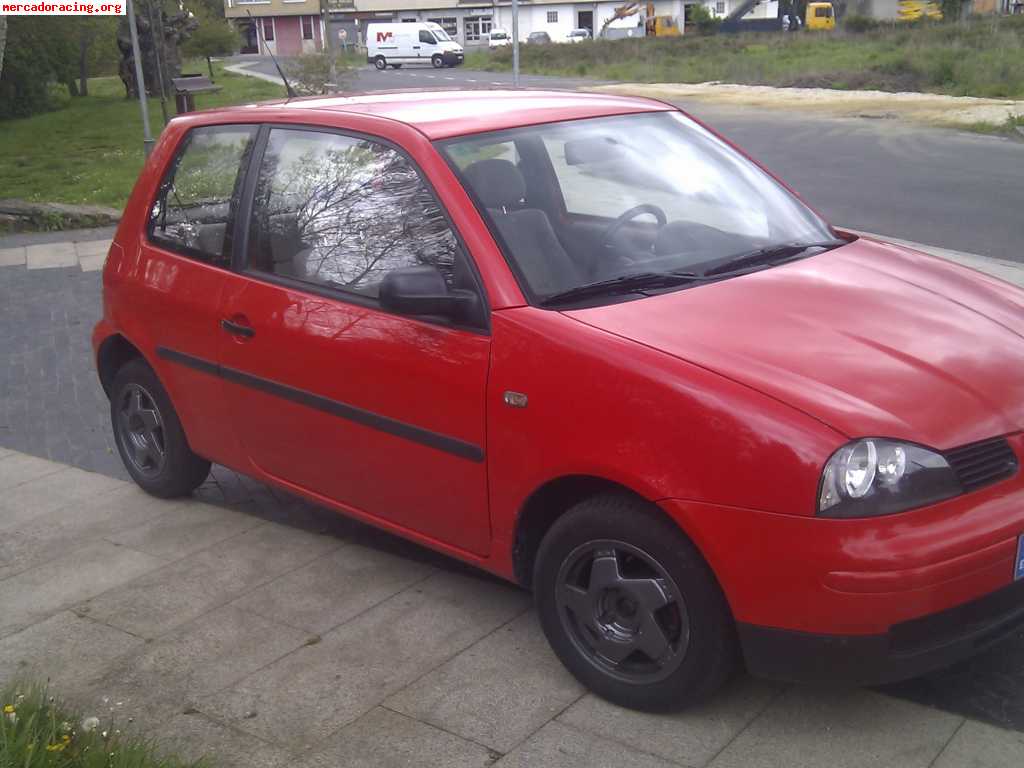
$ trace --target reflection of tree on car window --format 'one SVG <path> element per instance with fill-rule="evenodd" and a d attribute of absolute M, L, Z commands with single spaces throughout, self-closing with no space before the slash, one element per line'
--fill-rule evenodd
<path fill-rule="evenodd" d="M 264 251 L 263 269 L 309 281 L 374 295 L 386 271 L 426 263 L 438 267 L 449 283 L 453 283 L 457 243 L 439 207 L 406 157 L 384 145 L 337 136 L 281 131 L 277 140 L 271 139 L 259 174 L 254 212 L 257 238 Z"/>

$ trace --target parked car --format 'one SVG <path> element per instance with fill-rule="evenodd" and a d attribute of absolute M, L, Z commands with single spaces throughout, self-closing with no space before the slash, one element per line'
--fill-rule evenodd
<path fill-rule="evenodd" d="M 575 29 L 569 32 L 567 36 L 567 41 L 571 43 L 579 43 L 590 39 L 591 35 L 590 30 L 583 28 Z"/>
<path fill-rule="evenodd" d="M 832 227 L 788 188 L 720 137 L 667 104 L 650 100 L 567 92 L 469 91 L 377 94 L 213 110 L 171 119 L 134 188 L 105 264 L 103 314 L 93 334 L 96 363 L 124 467 L 141 488 L 160 498 L 190 494 L 216 462 L 531 588 L 543 630 L 560 659 L 585 685 L 613 702 L 643 709 L 673 709 L 710 697 L 742 657 L 751 673 L 777 679 L 876 683 L 910 677 L 962 658 L 1021 627 L 1024 605 L 1024 291 L 963 266 Z"/>
<path fill-rule="evenodd" d="M 378 70 L 383 70 L 390 66 L 397 70 L 404 64 L 431 64 L 434 68 L 453 67 L 464 62 L 464 49 L 450 37 L 440 25 L 432 22 L 404 22 L 400 23 L 371 23 L 367 25 L 367 62 L 375 65 Z"/>
<path fill-rule="evenodd" d="M 512 45 L 512 38 L 507 30 L 500 28 L 493 28 L 488 37 L 488 46 L 492 48 L 508 46 Z"/>
<path fill-rule="evenodd" d="M 526 42 L 530 44 L 548 44 L 552 42 L 550 35 L 544 31 L 536 31 L 529 34 Z"/>

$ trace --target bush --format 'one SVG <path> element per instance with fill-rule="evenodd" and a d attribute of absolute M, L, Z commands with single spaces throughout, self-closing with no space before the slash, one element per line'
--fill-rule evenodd
<path fill-rule="evenodd" d="M 290 84 L 299 95 L 316 95 L 328 93 L 331 80 L 331 68 L 332 54 L 321 52 L 291 58 L 281 64 Z M 343 90 L 351 80 L 352 68 L 352 56 L 335 53 L 333 57 L 335 72 L 334 83 L 337 90 Z"/>
<path fill-rule="evenodd" d="M 690 20 L 700 35 L 712 35 L 717 31 L 720 21 L 703 5 L 698 3 L 691 6 L 691 13 Z"/>
<path fill-rule="evenodd" d="M 844 17 L 841 23 L 842 28 L 850 33 L 861 34 L 875 30 L 880 27 L 880 21 L 866 15 L 852 14 Z"/>

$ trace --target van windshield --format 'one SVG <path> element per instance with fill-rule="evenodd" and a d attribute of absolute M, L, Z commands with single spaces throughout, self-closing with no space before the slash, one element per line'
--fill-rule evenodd
<path fill-rule="evenodd" d="M 437 27 L 432 27 L 430 28 L 437 40 L 442 41 L 451 41 L 451 37 L 441 28 Z"/>
<path fill-rule="evenodd" d="M 502 40 L 507 38 L 506 33 L 502 32 L 492 32 L 490 36 L 491 39 Z"/>

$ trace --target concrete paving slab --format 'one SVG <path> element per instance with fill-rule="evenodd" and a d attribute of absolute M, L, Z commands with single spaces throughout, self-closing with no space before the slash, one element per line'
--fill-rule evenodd
<path fill-rule="evenodd" d="M 188 501 L 180 502 L 164 501 L 170 507 L 175 507 L 172 512 L 160 516 L 153 520 L 111 534 L 108 540 L 169 560 L 177 560 L 263 524 L 261 519 L 220 507 Z"/>
<path fill-rule="evenodd" d="M 86 542 L 115 534 L 122 529 L 136 526 L 163 514 L 172 514 L 179 504 L 151 497 L 133 484 L 122 483 L 113 490 L 97 494 L 85 501 L 62 507 L 41 515 L 31 517 L 21 524 L 4 528 L 0 533 L 0 580 L 40 564 L 56 560 L 69 550 Z M 0 507 L 0 518 L 7 517 Z"/>
<path fill-rule="evenodd" d="M 495 768 L 615 768 L 672 768 L 672 764 L 652 755 L 638 752 L 615 742 L 586 733 L 554 721 L 549 723 L 525 742 L 496 763 Z"/>
<path fill-rule="evenodd" d="M 378 605 L 327 634 L 317 644 L 305 647 L 252 675 L 231 688 L 201 702 L 198 708 L 216 718 L 259 736 L 302 750 L 313 747 L 338 729 L 360 717 L 388 697 L 526 609 L 529 601 L 525 592 L 484 579 L 441 572 Z"/>
<path fill-rule="evenodd" d="M 96 473 L 89 472 L 52 462 L 45 462 L 58 470 L 19 484 L 5 490 L 0 501 L 0 531 L 8 530 L 36 519 L 62 508 L 81 505 L 100 498 L 122 487 L 125 482 Z M 10 463 L 5 460 L 2 465 Z"/>
<path fill-rule="evenodd" d="M 108 239 L 106 240 L 92 240 L 75 242 L 74 245 L 76 252 L 80 260 L 84 258 L 99 256 L 105 257 L 109 251 L 112 241 Z"/>
<path fill-rule="evenodd" d="M 77 266 L 78 256 L 73 242 L 57 242 L 46 244 L 30 245 L 25 248 L 27 266 L 29 270 Z"/>
<path fill-rule="evenodd" d="M 759 715 L 782 690 L 780 686 L 741 675 L 709 703 L 701 707 L 674 714 L 654 715 L 620 708 L 591 694 L 587 695 L 559 717 L 559 721 L 581 730 L 612 739 L 641 751 L 649 752 L 665 759 L 695 768 L 703 768 L 752 721 Z"/>
<path fill-rule="evenodd" d="M 121 631 L 80 617 L 69 611 L 63 611 L 22 631 L 0 640 L 0 685 L 19 679 L 49 680 L 55 691 L 59 691 L 62 696 L 73 696 L 87 690 L 89 683 L 102 675 L 115 660 L 143 646 L 144 640 Z"/>
<path fill-rule="evenodd" d="M 287 572 L 303 566 L 340 546 L 340 542 L 329 537 L 295 530 L 271 523 L 263 523 L 255 528 L 189 556 L 83 604 L 79 609 L 100 620 L 144 637 L 155 638 Z"/>
<path fill-rule="evenodd" d="M 102 270 L 105 264 L 107 254 L 105 253 L 79 257 L 79 266 L 83 272 L 93 272 Z"/>
<path fill-rule="evenodd" d="M 3 499 L 9 498 L 9 490 L 37 478 L 63 471 L 69 469 L 64 465 L 21 453 L 16 453 L 0 461 L 0 491 L 4 492 Z"/>
<path fill-rule="evenodd" d="M 347 545 L 248 594 L 235 603 L 242 608 L 315 633 L 324 633 L 435 572 L 430 566 L 358 545 Z"/>
<path fill-rule="evenodd" d="M 561 664 L 550 649 L 532 610 L 489 635 L 448 662 L 385 701 L 387 707 L 505 753 L 583 695 L 584 689 Z"/>
<path fill-rule="evenodd" d="M 861 768 L 868 765 L 879 768 L 924 768 L 930 766 L 962 723 L 964 718 L 864 690 L 846 690 L 831 688 L 794 687 L 780 697 L 709 764 L 714 768 L 751 768 L 785 766 L 789 768 L 819 768 L 826 765 L 832 768 Z"/>
<path fill-rule="evenodd" d="M 26 263 L 26 257 L 25 248 L 23 247 L 8 248 L 0 249 L 0 267 L 11 266 L 24 266 Z"/>
<path fill-rule="evenodd" d="M 46 618 L 52 614 L 107 591 L 163 566 L 165 561 L 140 552 L 100 541 L 87 543 L 66 553 L 58 560 L 32 568 L 0 582 L 0 638 Z"/>
<path fill-rule="evenodd" d="M 975 721 L 967 720 L 959 730 L 934 763 L 932 768 L 1020 768 L 1024 763 L 1024 733 L 1005 730 Z"/>
<path fill-rule="evenodd" d="M 488 749 L 428 725 L 382 708 L 375 708 L 327 740 L 327 745 L 299 764 L 301 768 L 403 768 L 414 766 L 443 766 L 447 768 L 484 768 L 492 763 L 493 757 Z"/>
<path fill-rule="evenodd" d="M 2 459 L 14 455 L 15 452 L 5 448 L 0 447 L 0 459 Z"/>
<path fill-rule="evenodd" d="M 290 768 L 296 764 L 296 757 L 277 746 L 257 740 L 250 736 L 216 722 L 197 712 L 188 715 L 180 714 L 170 719 L 154 735 L 162 751 L 188 761 L 197 761 L 206 757 L 207 764 L 222 768 Z"/>
<path fill-rule="evenodd" d="M 307 633 L 234 608 L 224 608 L 206 614 L 140 649 L 132 656 L 124 658 L 93 686 L 95 698 L 106 696 L 113 700 L 122 701 L 138 722 L 153 728 L 159 727 L 170 717 L 192 707 L 198 699 L 224 688 L 303 645 L 309 637 Z"/>

